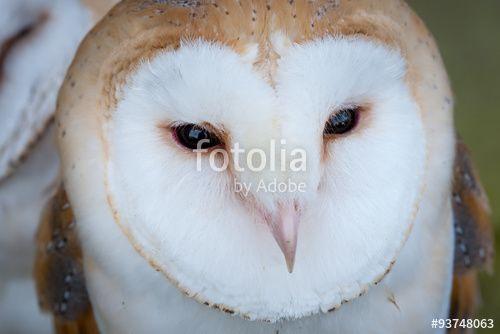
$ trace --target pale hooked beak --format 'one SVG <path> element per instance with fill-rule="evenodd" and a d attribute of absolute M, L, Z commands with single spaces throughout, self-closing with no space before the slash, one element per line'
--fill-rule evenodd
<path fill-rule="evenodd" d="M 277 214 L 271 216 L 268 222 L 269 227 L 274 237 L 284 256 L 289 273 L 293 273 L 296 252 L 298 233 L 298 228 L 300 217 L 300 212 L 299 207 L 295 201 L 290 201 L 290 202 L 278 204 Z"/>

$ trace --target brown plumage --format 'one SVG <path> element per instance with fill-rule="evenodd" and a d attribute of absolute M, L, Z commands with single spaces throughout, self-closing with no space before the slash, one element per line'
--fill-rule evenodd
<path fill-rule="evenodd" d="M 55 327 L 58 333 L 91 333 L 96 332 L 97 328 L 93 319 L 91 308 L 85 284 L 82 261 L 82 253 L 79 241 L 75 231 L 75 222 L 71 208 L 64 191 L 60 190 L 49 204 L 43 217 L 37 236 L 37 253 L 35 267 L 35 277 L 40 307 L 44 310 L 53 313 Z"/>
<path fill-rule="evenodd" d="M 481 270 L 492 270 L 494 252 L 493 231 L 490 219 L 490 211 L 487 198 L 471 159 L 470 153 L 462 141 L 458 140 L 456 148 L 456 155 L 454 169 L 453 196 L 452 198 L 453 204 L 455 235 L 455 245 L 454 274 L 450 313 L 450 319 L 473 319 L 480 302 L 480 295 L 478 275 Z M 467 333 L 467 329 L 457 329 L 451 333 Z"/>

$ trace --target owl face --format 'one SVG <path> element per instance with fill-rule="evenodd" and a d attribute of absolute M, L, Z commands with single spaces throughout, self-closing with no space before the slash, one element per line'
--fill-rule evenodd
<path fill-rule="evenodd" d="M 260 62 L 252 44 L 243 53 L 217 43 L 200 40 L 183 42 L 178 49 L 159 53 L 149 61 L 141 63 L 125 85 L 119 103 L 104 127 L 109 157 L 106 167 L 109 199 L 117 221 L 137 251 L 187 294 L 202 302 L 251 319 L 280 320 L 329 311 L 362 294 L 389 271 L 410 231 L 422 191 L 426 151 L 420 111 L 405 80 L 406 64 L 400 53 L 374 41 L 356 37 L 321 38 L 298 45 L 285 42 L 278 36 L 272 46 L 278 55 L 275 62 Z M 202 139 L 206 139 L 201 152 L 192 150 Z M 271 187 L 274 183 L 288 185 L 277 189 Z"/>

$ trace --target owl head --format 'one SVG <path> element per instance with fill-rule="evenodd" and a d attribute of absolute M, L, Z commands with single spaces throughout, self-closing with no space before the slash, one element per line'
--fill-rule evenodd
<path fill-rule="evenodd" d="M 400 1 L 216 1 L 126 1 L 117 6 L 90 34 L 81 46 L 61 92 L 58 112 L 59 138 L 66 186 L 84 235 L 99 235 L 99 224 L 92 222 L 92 207 L 106 215 L 141 256 L 186 294 L 203 303 L 247 318 L 273 321 L 330 311 L 357 297 L 384 278 L 390 270 L 411 231 L 428 178 L 429 138 L 428 105 L 444 107 L 431 112 L 448 113 L 444 99 L 436 93 L 423 101 L 427 77 L 417 75 L 422 69 L 433 70 L 433 76 L 446 77 L 433 43 L 419 19 Z M 106 257 L 93 248 L 95 258 Z"/>

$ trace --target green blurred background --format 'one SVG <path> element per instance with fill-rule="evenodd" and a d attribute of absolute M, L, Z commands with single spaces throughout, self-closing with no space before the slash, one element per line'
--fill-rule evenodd
<path fill-rule="evenodd" d="M 497 256 L 494 275 L 482 275 L 481 279 L 483 304 L 479 317 L 495 319 L 495 329 L 483 331 L 490 333 L 500 333 L 500 133 L 500 0 L 408 0 L 409 3 L 423 19 L 436 38 L 450 76 L 455 95 L 456 106 L 455 112 L 457 128 L 471 150 L 490 200 L 496 233 Z"/>

